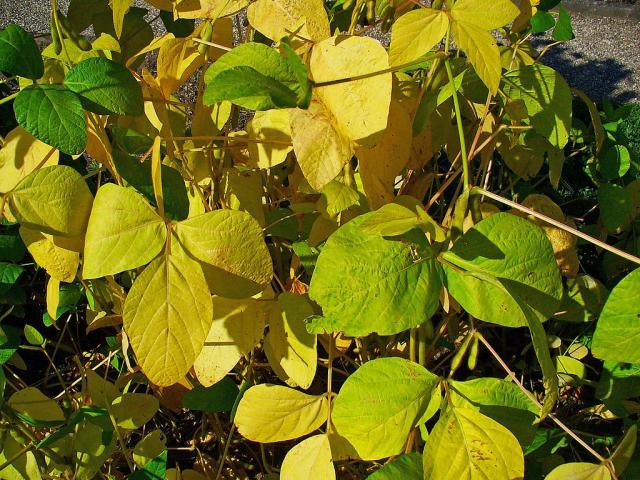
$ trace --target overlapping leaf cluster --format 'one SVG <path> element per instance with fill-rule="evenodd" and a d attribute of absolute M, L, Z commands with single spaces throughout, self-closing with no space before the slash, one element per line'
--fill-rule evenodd
<path fill-rule="evenodd" d="M 248 0 L 148 0 L 160 13 L 167 32 L 155 39 L 142 10 L 126 0 L 73 2 L 65 16 L 52 4 L 52 43 L 41 53 L 32 37 L 15 24 L 0 32 L 0 70 L 16 80 L 20 90 L 11 96 L 17 126 L 4 137 L 0 153 L 0 186 L 4 224 L 14 226 L 12 243 L 0 243 L 1 251 L 23 251 L 0 259 L 0 298 L 14 305 L 24 247 L 46 275 L 46 327 L 67 329 L 81 297 L 87 297 L 82 330 L 110 336 L 100 364 L 76 356 L 78 381 L 68 387 L 50 356 L 51 342 L 28 321 L 22 332 L 30 348 L 45 355 L 59 379 L 65 408 L 36 386 L 5 381 L 14 389 L 4 402 L 0 478 L 222 478 L 234 437 L 264 444 L 288 442 L 286 454 L 267 458 L 263 444 L 260 465 L 273 479 L 389 478 L 426 479 L 616 478 L 635 467 L 637 385 L 621 391 L 615 384 L 636 375 L 640 321 L 636 247 L 631 248 L 640 204 L 636 163 L 617 134 L 614 111 L 601 116 L 593 103 L 542 62 L 529 37 L 552 28 L 556 41 L 574 38 L 568 13 L 554 1 L 436 0 L 427 6 L 395 1 Z M 162 429 L 139 432 L 166 411 L 185 407 L 203 414 L 202 439 L 210 426 L 219 437 L 222 413 L 230 428 L 215 450 L 214 469 L 175 471 Z M 583 440 L 566 425 L 556 405 L 569 392 L 587 384 L 587 361 L 606 361 L 590 414 L 625 420 L 629 428 L 613 451 Z M 564 164 L 583 152 L 590 154 L 585 171 L 597 192 L 601 219 L 587 235 L 550 196 L 536 192 L 533 178 L 551 194 L 562 187 Z M 9 374 L 20 359 L 20 308 L 3 313 L 1 361 Z M 611 293 L 580 264 L 578 237 L 607 251 Z M 520 364 L 504 362 L 494 339 L 515 339 L 522 348 Z M 391 30 L 389 46 L 364 34 L 379 25 Z M 564 347 L 561 331 L 573 331 L 571 323 L 584 325 L 583 334 Z M 570 443 L 585 452 L 564 459 L 554 452 Z M 577 101 L 587 106 L 589 126 L 572 113 Z M 191 103 L 178 94 L 186 83 L 195 94 Z M 81 33 L 89 26 L 96 35 L 90 43 Z M 92 371 L 106 365 L 105 376 Z M 154 51 L 155 69 L 147 67 Z"/>

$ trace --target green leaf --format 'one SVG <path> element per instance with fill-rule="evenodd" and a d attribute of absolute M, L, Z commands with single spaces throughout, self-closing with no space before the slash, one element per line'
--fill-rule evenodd
<path fill-rule="evenodd" d="M 599 170 L 607 180 L 612 180 L 625 176 L 631 165 L 631 159 L 629 151 L 624 145 L 610 145 L 600 153 L 598 167 Z"/>
<path fill-rule="evenodd" d="M 465 233 L 443 257 L 456 267 L 445 266 L 446 281 L 448 290 L 467 312 L 480 320 L 510 327 L 525 326 L 529 324 L 526 314 L 522 311 L 520 303 L 526 304 L 534 317 L 543 322 L 557 312 L 563 292 L 562 282 L 551 244 L 541 228 L 529 221 L 508 213 L 498 213 L 480 222 Z"/>
<path fill-rule="evenodd" d="M 286 108 L 299 106 L 304 108 L 308 105 L 310 84 L 301 84 L 299 65 L 293 64 L 276 50 L 266 45 L 250 42 L 241 45 L 220 57 L 205 73 L 205 81 L 204 104 L 210 105 L 227 100 L 244 107 L 254 110 L 267 110 L 275 108 Z"/>
<path fill-rule="evenodd" d="M 21 225 L 47 233 L 73 237 L 84 232 L 92 205 L 93 197 L 84 179 L 73 167 L 55 165 L 36 170 L 23 179 L 14 189 L 10 197 L 12 211 Z"/>
<path fill-rule="evenodd" d="M 0 366 L 7 362 L 19 348 L 21 342 L 20 331 L 15 327 L 8 325 L 0 325 Z"/>
<path fill-rule="evenodd" d="M 184 407 L 193 410 L 214 413 L 230 412 L 239 393 L 239 389 L 236 383 L 229 377 L 224 377 L 221 381 L 209 387 L 196 387 L 185 394 L 182 400 Z"/>
<path fill-rule="evenodd" d="M 85 59 L 71 69 L 65 76 L 64 85 L 79 96 L 83 106 L 87 110 L 100 114 L 141 115 L 143 111 L 143 102 L 141 86 L 128 69 L 113 61 L 100 57 Z"/>
<path fill-rule="evenodd" d="M 610 361 L 630 363 L 640 363 L 640 351 L 637 347 L 638 338 L 640 338 L 640 269 L 636 269 L 625 277 L 611 292 L 603 308 L 594 333 L 592 344 L 592 352 L 595 357 Z"/>
<path fill-rule="evenodd" d="M 427 53 L 442 40 L 449 26 L 449 19 L 444 11 L 427 8 L 420 8 L 400 16 L 393 24 L 389 54 L 390 65 L 401 65 L 415 61 Z"/>
<path fill-rule="evenodd" d="M 631 193 L 623 187 L 613 184 L 602 184 L 598 190 L 598 202 L 602 224 L 609 232 L 614 232 L 625 225 L 630 220 L 633 210 L 633 199 Z"/>
<path fill-rule="evenodd" d="M 161 164 L 162 187 L 165 212 L 169 219 L 178 221 L 187 219 L 189 211 L 189 200 L 184 180 L 179 171 L 167 165 Z M 151 204 L 155 205 L 156 199 L 154 194 L 151 167 L 151 162 L 147 161 L 141 163 L 137 158 L 115 150 L 113 154 L 113 160 L 118 172 L 127 183 L 144 195 Z"/>
<path fill-rule="evenodd" d="M 17 231 L 0 232 L 0 261 L 15 262 L 22 260 L 26 252 L 25 246 L 20 236 Z"/>
<path fill-rule="evenodd" d="M 97 192 L 86 233 L 84 252 L 83 277 L 89 279 L 112 275 L 147 264 L 160 252 L 165 242 L 167 233 L 164 221 L 141 196 L 133 190 L 113 184 L 104 184 Z"/>
<path fill-rule="evenodd" d="M 332 411 L 332 420 L 338 433 L 354 447 L 361 458 L 365 460 L 374 460 L 399 454 L 403 449 L 411 429 L 415 427 L 427 409 L 431 398 L 431 391 L 438 386 L 439 378 L 418 364 L 399 358 L 379 358 L 368 362 L 347 378 L 333 404 Z"/>
<path fill-rule="evenodd" d="M 565 292 L 559 309 L 560 313 L 556 314 L 555 318 L 565 321 L 576 322 L 585 322 L 594 321 L 598 316 L 605 302 L 609 292 L 603 284 L 594 278 L 588 275 L 579 275 L 573 279 L 567 279 L 566 283 L 567 287 Z"/>
<path fill-rule="evenodd" d="M 424 478 L 431 480 L 453 480 L 466 479 L 470 480 L 493 479 L 524 479 L 524 461 L 522 449 L 511 432 L 495 421 L 474 410 L 449 406 L 429 434 L 424 448 L 423 457 Z"/>
<path fill-rule="evenodd" d="M 157 398 L 151 395 L 140 393 L 127 393 L 114 399 L 111 405 L 108 409 L 118 427 L 128 430 L 134 430 L 141 427 L 152 419 L 156 413 L 159 407 L 159 402 Z"/>
<path fill-rule="evenodd" d="M 498 422 L 514 434 L 522 446 L 528 446 L 534 438 L 536 429 L 535 422 L 539 407 L 522 392 L 519 387 L 512 382 L 495 378 L 479 378 L 466 381 L 450 381 L 452 401 L 455 406 L 474 409 Z"/>
<path fill-rule="evenodd" d="M 375 235 L 365 234 L 360 227 L 372 214 L 366 214 L 348 222 L 331 235 L 319 256 L 309 290 L 310 297 L 322 307 L 324 316 L 330 319 L 335 328 L 350 336 L 364 336 L 374 332 L 384 335 L 395 334 L 424 322 L 432 316 L 438 305 L 441 282 L 441 271 L 423 234 L 411 231 L 406 237 L 391 240 Z"/>
<path fill-rule="evenodd" d="M 385 464 L 378 470 L 367 477 L 366 480 L 395 480 L 399 479 L 406 480 L 423 480 L 423 471 L 422 458 L 419 453 L 412 452 L 407 454 L 401 455 L 393 460 Z"/>
<path fill-rule="evenodd" d="M 29 344 L 39 346 L 43 345 L 45 343 L 45 339 L 41 333 L 33 326 L 27 324 L 24 327 L 24 331 L 23 331 L 25 338 Z"/>
<path fill-rule="evenodd" d="M 586 366 L 580 361 L 569 356 L 562 355 L 554 357 L 554 360 L 557 372 L 560 382 L 559 382 L 562 387 L 569 385 L 570 386 L 576 387 L 582 384 L 587 375 Z"/>
<path fill-rule="evenodd" d="M 24 271 L 24 268 L 19 265 L 12 264 L 10 263 L 0 262 L 0 295 L 3 295 L 10 291 L 12 287 L 17 281 Z"/>
<path fill-rule="evenodd" d="M 36 80 L 40 78 L 44 75 L 44 64 L 38 47 L 32 36 L 19 26 L 12 23 L 7 26 L 4 30 L 0 31 L 0 70 L 7 73 Z"/>
<path fill-rule="evenodd" d="M 551 14 L 546 11 L 540 9 L 530 20 L 532 33 L 541 33 L 545 32 L 553 27 L 556 23 L 554 18 Z"/>
<path fill-rule="evenodd" d="M 39 389 L 32 387 L 27 387 L 12 394 L 7 401 L 7 405 L 23 420 L 31 425 L 40 427 L 47 426 L 54 426 L 62 424 L 65 419 L 63 412 L 56 401 L 44 395 Z"/>
<path fill-rule="evenodd" d="M 603 365 L 602 373 L 597 385 L 595 393 L 597 398 L 604 400 L 608 403 L 632 398 L 640 395 L 640 365 L 634 364 L 605 361 Z"/>
<path fill-rule="evenodd" d="M 70 155 L 76 155 L 84 152 L 87 142 L 86 118 L 79 98 L 72 92 L 62 85 L 34 84 L 25 88 L 19 93 L 14 102 L 14 109 L 17 121 L 24 129 L 40 140 Z"/>
<path fill-rule="evenodd" d="M 565 8 L 560 4 L 559 10 L 559 14 L 558 19 L 552 34 L 554 40 L 559 41 L 569 41 L 575 38 L 575 35 L 572 26 L 572 22 L 571 17 Z"/>
<path fill-rule="evenodd" d="M 147 463 L 142 470 L 138 470 L 128 477 L 128 480 L 163 480 L 167 478 L 167 451 L 165 450 L 159 455 Z"/>
<path fill-rule="evenodd" d="M 142 371 L 146 374 L 150 381 L 159 386 L 169 386 L 181 380 L 193 365 L 203 346 L 213 318 L 211 296 L 202 271 L 197 263 L 183 256 L 162 255 L 150 264 L 135 281 L 128 294 L 123 307 L 123 325 Z"/>
<path fill-rule="evenodd" d="M 407 199 L 406 204 L 392 203 L 384 205 L 376 211 L 371 214 L 362 224 L 361 228 L 364 233 L 373 235 L 390 236 L 397 236 L 405 234 L 415 228 L 419 228 L 429 235 L 432 240 L 438 242 L 444 241 L 445 237 L 444 231 L 425 211 L 421 204 L 410 205 L 414 200 L 410 197 L 399 197 L 395 200 Z"/>
<path fill-rule="evenodd" d="M 537 133 L 547 138 L 552 145 L 562 149 L 567 143 L 572 120 L 572 99 L 571 90 L 562 76 L 552 68 L 536 63 L 504 74 L 504 92 L 512 101 L 519 100 L 523 102 L 530 118 L 531 124 Z"/>

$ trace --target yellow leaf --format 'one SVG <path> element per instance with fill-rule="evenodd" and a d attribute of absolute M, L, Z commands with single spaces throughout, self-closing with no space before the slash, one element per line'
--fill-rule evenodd
<path fill-rule="evenodd" d="M 192 41 L 191 37 L 177 38 L 166 40 L 160 47 L 157 60 L 158 82 L 163 95 L 167 98 L 195 72 L 204 62 L 204 56 L 198 52 L 198 44 Z"/>
<path fill-rule="evenodd" d="M 212 321 L 212 302 L 204 276 L 198 264 L 185 257 L 162 255 L 150 264 L 135 281 L 128 294 L 124 305 L 123 318 L 124 328 L 140 366 L 151 382 L 159 386 L 169 386 L 181 380 L 192 366 L 203 346 Z"/>
<path fill-rule="evenodd" d="M 385 204 L 393 201 L 394 186 L 396 177 L 400 174 L 408 162 L 411 154 L 412 140 L 412 121 L 406 109 L 396 100 L 392 100 L 390 106 L 388 127 L 380 143 L 373 148 L 361 147 L 356 149 L 356 155 L 359 161 L 359 168 L 365 193 L 372 209 L 376 209 Z"/>
<path fill-rule="evenodd" d="M 51 277 L 47 283 L 46 292 L 46 302 L 47 312 L 52 319 L 57 319 L 57 310 L 59 305 L 60 295 L 60 280 Z"/>
<path fill-rule="evenodd" d="M 176 2 L 169 0 L 149 0 L 148 3 L 162 10 L 173 11 L 176 18 L 195 19 L 205 18 L 214 19 L 236 13 L 241 10 L 249 4 L 251 0 L 183 0 Z"/>
<path fill-rule="evenodd" d="M 261 173 L 257 171 L 249 171 L 241 172 L 234 168 L 224 170 L 222 178 L 224 199 L 228 208 L 235 210 L 242 211 L 249 213 L 261 226 L 265 226 L 265 217 L 263 203 L 263 185 Z"/>
<path fill-rule="evenodd" d="M 135 59 L 140 56 L 160 48 L 166 41 L 177 38 L 173 33 L 166 33 L 161 36 L 156 38 L 148 44 L 143 48 L 130 57 L 126 63 L 126 66 L 129 67 L 133 64 Z"/>
<path fill-rule="evenodd" d="M 247 15 L 249 22 L 254 28 L 267 37 L 276 42 L 285 37 L 289 36 L 294 32 L 304 39 L 316 42 L 330 37 L 330 29 L 328 17 L 322 0 L 258 0 L 247 7 Z"/>
<path fill-rule="evenodd" d="M 92 113 L 87 113 L 90 119 L 87 125 L 88 141 L 85 151 L 97 162 L 108 166 L 112 166 L 112 147 L 108 137 L 104 128 L 104 123 L 100 116 Z"/>
<path fill-rule="evenodd" d="M 296 109 L 290 110 L 290 117 L 293 147 L 297 161 L 306 179 L 314 190 L 319 190 L 333 180 L 341 171 L 344 166 L 353 156 L 353 150 L 350 142 L 336 127 L 329 113 L 321 103 L 313 100 L 308 110 Z"/>
<path fill-rule="evenodd" d="M 10 197 L 11 211 L 22 225 L 44 231 L 48 233 L 69 236 L 80 235 L 85 229 L 93 201 L 93 197 L 84 179 L 76 170 L 67 166 L 54 165 L 45 167 L 31 173 L 21 181 L 14 189 Z"/>
<path fill-rule="evenodd" d="M 133 190 L 113 184 L 105 184 L 98 190 L 87 229 L 85 241 L 83 275 L 86 280 L 115 274 L 144 265 L 153 259 L 161 250 L 165 242 L 167 233 L 163 219 L 158 215 L 142 196 Z"/>
<path fill-rule="evenodd" d="M 231 102 L 225 101 L 209 106 L 205 106 L 202 101 L 202 95 L 197 100 L 191 126 L 193 136 L 210 136 L 220 133 L 230 117 L 232 106 Z M 206 144 L 208 142 L 203 142 L 197 146 Z"/>
<path fill-rule="evenodd" d="M 2 472 L 2 479 L 13 480 L 41 480 L 41 475 L 38 461 L 31 450 L 24 452 L 24 447 L 27 443 L 26 439 L 22 437 L 16 432 L 12 430 L 8 430 L 3 436 L 0 452 L 0 461 L 3 465 L 7 465 Z"/>
<path fill-rule="evenodd" d="M 7 400 L 7 405 L 19 414 L 39 422 L 64 422 L 65 418 L 63 413 L 56 401 L 44 395 L 39 389 L 32 387 L 28 387 L 17 391 Z"/>
<path fill-rule="evenodd" d="M 601 465 L 582 462 L 578 462 L 576 463 L 568 463 L 558 466 L 545 477 L 545 480 L 611 480 L 611 474 L 605 465 L 599 464 Z"/>
<path fill-rule="evenodd" d="M 203 386 L 211 386 L 225 377 L 238 362 L 242 356 L 248 354 L 261 339 L 269 312 L 270 303 L 252 298 L 240 300 L 229 299 L 221 297 L 213 297 L 213 320 L 203 348 L 194 364 L 195 375 Z"/>
<path fill-rule="evenodd" d="M 502 27 L 515 19 L 520 14 L 519 10 L 511 0 L 457 0 L 451 10 L 451 16 L 455 22 L 463 22 L 484 30 L 494 30 Z"/>
<path fill-rule="evenodd" d="M 193 257 L 214 267 L 221 271 L 220 280 L 232 284 L 240 284 L 239 287 L 244 289 L 247 284 L 256 290 L 251 295 L 263 290 L 269 283 L 273 275 L 273 266 L 269 252 L 265 243 L 262 228 L 249 213 L 231 210 L 217 210 L 182 221 L 175 225 L 174 232 L 182 247 Z"/>
<path fill-rule="evenodd" d="M 118 427 L 129 430 L 134 430 L 141 427 L 146 423 L 153 418 L 159 407 L 159 402 L 154 396 L 141 393 L 127 393 L 114 399 L 109 409 L 110 414 L 112 415 Z"/>
<path fill-rule="evenodd" d="M 271 365 L 281 367 L 275 370 L 277 374 L 281 368 L 284 378 L 281 374 L 277 375 L 289 385 L 293 387 L 309 388 L 315 376 L 317 364 L 316 335 L 307 333 L 304 320 L 314 314 L 313 308 L 306 297 L 285 292 L 278 297 L 277 306 L 271 310 L 269 318 L 269 331 L 265 339 L 264 350 Z"/>
<path fill-rule="evenodd" d="M 393 25 L 389 53 L 389 61 L 392 66 L 400 65 L 415 61 L 427 53 L 442 40 L 449 27 L 449 19 L 444 11 L 427 8 L 420 8 L 400 16 Z"/>
<path fill-rule="evenodd" d="M 161 173 L 162 171 L 161 137 L 156 136 L 152 145 L 151 164 L 151 174 L 154 196 L 158 210 L 159 216 L 164 218 L 165 215 L 164 210 L 164 198 Z"/>
<path fill-rule="evenodd" d="M 58 164 L 59 154 L 58 150 L 38 140 L 20 127 L 15 127 L 5 138 L 4 144 L 0 150 L 0 193 L 6 193 L 10 191 L 25 177 L 38 167 Z"/>
<path fill-rule="evenodd" d="M 373 146 L 380 141 L 386 128 L 392 87 L 392 73 L 385 73 L 358 80 L 317 87 L 313 89 L 335 119 L 335 123 L 348 139 L 361 146 Z M 337 80 L 382 71 L 389 68 L 389 59 L 386 51 L 379 42 L 371 38 L 354 36 L 339 36 L 327 39 L 315 45 L 312 50 L 310 60 L 310 70 L 313 81 L 317 83 Z"/>
<path fill-rule="evenodd" d="M 53 279 L 64 282 L 71 283 L 75 278 L 79 264 L 79 254 L 82 250 L 82 237 L 66 237 L 47 234 L 37 230 L 25 227 L 21 227 L 19 231 L 21 237 L 29 252 L 37 264 L 45 269 Z"/>
<path fill-rule="evenodd" d="M 537 13 L 537 8 L 541 0 L 520 0 L 519 9 L 520 11 L 518 17 L 514 21 L 511 30 L 516 33 L 517 33 L 523 30 L 528 26 L 529 22 L 533 16 Z"/>
<path fill-rule="evenodd" d="M 115 32 L 118 38 L 121 38 L 122 32 L 124 18 L 129 9 L 133 4 L 133 0 L 110 0 L 109 2 L 113 12 L 113 23 Z"/>
<path fill-rule="evenodd" d="M 429 480 L 459 480 L 504 479 L 515 480 L 524 478 L 524 461 L 522 449 L 513 434 L 502 425 L 477 411 L 471 409 L 448 406 L 428 436 L 423 452 L 424 466 L 424 479 Z"/>
<path fill-rule="evenodd" d="M 250 440 L 263 443 L 284 441 L 294 439 L 312 432 L 321 426 L 327 419 L 328 402 L 324 395 L 316 396 L 308 395 L 291 388 L 277 385 L 261 384 L 252 387 L 246 391 L 238 406 L 234 421 L 240 434 Z"/>
<path fill-rule="evenodd" d="M 166 448 L 166 438 L 164 434 L 161 430 L 157 429 L 152 431 L 136 444 L 133 450 L 133 457 L 134 461 L 138 467 L 142 468 L 150 461 L 162 453 Z"/>
<path fill-rule="evenodd" d="M 250 158 L 250 165 L 258 168 L 267 169 L 280 164 L 285 161 L 288 153 L 292 150 L 291 141 L 291 132 L 289 114 L 289 110 L 285 109 L 273 109 L 275 110 L 258 111 L 246 127 L 246 132 L 250 138 L 274 143 L 265 143 L 249 142 L 248 147 Z"/>
<path fill-rule="evenodd" d="M 466 54 L 468 59 L 473 66 L 481 80 L 482 80 L 494 96 L 497 92 L 501 76 L 501 64 L 500 53 L 495 39 L 492 34 L 471 23 L 457 21 L 452 23 L 452 30 L 455 40 L 460 47 Z"/>
<path fill-rule="evenodd" d="M 297 480 L 302 479 L 329 480 L 335 480 L 336 476 L 335 470 L 333 464 L 330 444 L 327 435 L 322 434 L 307 438 L 295 446 L 288 452 L 283 461 L 280 473 L 281 480 Z"/>
<path fill-rule="evenodd" d="M 115 399 L 120 396 L 120 392 L 114 384 L 103 378 L 92 370 L 88 369 L 86 370 L 87 380 L 87 388 L 92 404 L 105 408 L 109 408 Z"/>

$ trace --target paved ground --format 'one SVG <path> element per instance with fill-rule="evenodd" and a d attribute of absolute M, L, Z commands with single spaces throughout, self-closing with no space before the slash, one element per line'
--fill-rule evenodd
<path fill-rule="evenodd" d="M 597 17 L 588 9 L 584 12 L 573 12 L 574 29 L 577 39 L 553 48 L 546 56 L 545 63 L 559 70 L 568 80 L 571 85 L 584 90 L 596 101 L 608 97 L 620 102 L 631 101 L 640 101 L 640 22 L 637 18 Z M 0 28 L 11 22 L 16 22 L 31 32 L 44 33 L 48 30 L 49 0 L 0 0 Z M 66 10 L 67 0 L 58 0 L 61 10 Z M 542 46 L 545 44 L 545 39 L 538 39 L 535 44 Z M 137 0 L 136 4 L 144 5 L 143 1 Z"/>

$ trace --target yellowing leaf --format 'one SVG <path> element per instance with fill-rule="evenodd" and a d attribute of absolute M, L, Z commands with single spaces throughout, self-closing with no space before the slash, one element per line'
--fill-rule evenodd
<path fill-rule="evenodd" d="M 42 479 L 38 462 L 34 454 L 31 450 L 24 452 L 24 446 L 27 440 L 23 438 L 16 432 L 12 430 L 8 430 L 3 438 L 0 453 L 0 463 L 8 465 L 2 470 L 3 479 L 12 480 L 40 480 Z"/>
<path fill-rule="evenodd" d="M 162 453 L 166 448 L 166 438 L 162 430 L 157 429 L 152 431 L 136 444 L 133 451 L 133 457 L 134 461 L 138 467 L 143 467 L 150 461 Z"/>
<path fill-rule="evenodd" d="M 364 79 L 314 87 L 318 97 L 331 113 L 337 126 L 347 137 L 358 145 L 372 147 L 380 141 L 386 129 L 392 85 L 392 73 L 384 73 Z M 310 71 L 314 82 L 318 83 L 337 80 L 382 71 L 389 68 L 389 59 L 386 51 L 379 42 L 371 38 L 354 36 L 339 36 L 327 39 L 315 45 L 312 50 L 310 60 Z"/>
<path fill-rule="evenodd" d="M 96 114 L 89 113 L 87 114 L 92 120 L 88 122 L 87 129 L 88 139 L 85 151 L 95 160 L 100 163 L 110 166 L 113 164 L 112 155 L 112 147 L 104 127 L 107 117 L 102 118 Z"/>
<path fill-rule="evenodd" d="M 86 373 L 87 377 L 87 388 L 92 404 L 105 408 L 109 408 L 115 399 L 120 396 L 120 392 L 114 384 L 103 378 L 92 370 L 87 369 Z"/>
<path fill-rule="evenodd" d="M 48 233 L 74 236 L 83 232 L 86 226 L 93 199 L 92 195 L 85 181 L 79 173 L 71 167 L 65 166 L 53 165 L 34 171 L 22 180 L 15 188 L 10 197 L 12 212 L 22 225 L 44 231 Z"/>
<path fill-rule="evenodd" d="M 53 423 L 64 422 L 65 418 L 61 408 L 54 400 L 44 395 L 39 389 L 32 387 L 28 387 L 17 391 L 7 400 L 7 405 L 10 407 L 19 415 L 36 422 Z"/>
<path fill-rule="evenodd" d="M 390 105 L 388 126 L 380 143 L 373 148 L 361 147 L 356 149 L 356 155 L 359 161 L 359 168 L 365 193 L 372 209 L 378 208 L 384 204 L 393 201 L 394 186 L 396 178 L 407 164 L 411 155 L 412 137 L 412 121 L 406 109 L 396 100 L 392 100 Z"/>
<path fill-rule="evenodd" d="M 451 16 L 455 22 L 463 22 L 485 30 L 494 30 L 504 26 L 515 19 L 520 14 L 519 10 L 511 0 L 458 0 L 451 10 Z"/>
<path fill-rule="evenodd" d="M 262 337 L 269 311 L 269 302 L 253 299 L 234 300 L 221 297 L 213 297 L 213 322 L 207 335 L 204 346 L 194 364 L 195 375 L 204 386 L 211 386 L 225 377 L 238 362 L 242 356 L 249 353 Z"/>
<path fill-rule="evenodd" d="M 250 155 L 250 164 L 259 168 L 266 169 L 271 168 L 285 161 L 288 153 L 292 150 L 291 141 L 291 131 L 289 117 L 289 110 L 285 109 L 274 109 L 265 111 L 258 111 L 246 127 L 246 132 L 250 138 L 260 140 L 265 140 L 265 143 L 249 142 L 247 147 Z"/>
<path fill-rule="evenodd" d="M 204 56 L 199 53 L 197 43 L 192 41 L 190 36 L 185 38 L 176 38 L 165 41 L 160 47 L 157 60 L 158 81 L 163 95 L 167 98 L 199 68 L 204 62 Z"/>
<path fill-rule="evenodd" d="M 58 164 L 59 151 L 52 147 L 38 140 L 21 127 L 17 127 L 5 136 L 4 144 L 0 150 L 0 193 L 6 193 L 10 191 L 26 176 L 39 166 L 48 166 Z"/>
<path fill-rule="evenodd" d="M 568 463 L 558 466 L 545 477 L 545 480 L 611 480 L 611 474 L 605 465 L 601 465 L 582 462 L 576 463 Z"/>
<path fill-rule="evenodd" d="M 113 416 L 116 423 L 120 428 L 132 430 L 142 427 L 146 423 L 153 418 L 159 407 L 159 402 L 154 396 L 141 393 L 127 393 L 116 398 L 112 403 L 109 409 L 110 414 Z"/>
<path fill-rule="evenodd" d="M 174 231 L 182 247 L 195 258 L 212 266 L 221 271 L 220 280 L 245 288 L 247 284 L 255 290 L 251 295 L 263 290 L 269 283 L 273 275 L 273 268 L 271 258 L 264 240 L 262 229 L 253 217 L 245 212 L 230 210 L 216 210 L 175 224 Z"/>
<path fill-rule="evenodd" d="M 278 298 L 277 307 L 273 308 L 269 317 L 269 332 L 266 337 L 264 347 L 266 355 L 278 376 L 290 386 L 306 389 L 310 386 L 315 376 L 317 364 L 316 335 L 308 333 L 305 326 L 304 320 L 314 314 L 314 309 L 306 297 L 284 292 Z"/>
<path fill-rule="evenodd" d="M 257 0 L 248 7 L 247 16 L 250 24 L 262 34 L 274 41 L 279 41 L 284 37 L 290 36 L 294 31 L 302 38 L 316 42 L 324 39 L 330 36 L 329 20 L 322 0 Z"/>
<path fill-rule="evenodd" d="M 501 64 L 500 53 L 495 39 L 492 34 L 471 23 L 461 22 L 452 22 L 452 30 L 456 42 L 464 52 L 480 78 L 485 84 L 494 96 L 497 92 L 501 75 Z"/>
<path fill-rule="evenodd" d="M 60 280 L 50 277 L 47 283 L 46 294 L 46 302 L 47 312 L 52 319 L 56 319 L 57 315 L 57 310 L 59 305 L 60 297 Z"/>
<path fill-rule="evenodd" d="M 124 328 L 140 366 L 151 382 L 160 386 L 169 386 L 181 380 L 192 366 L 201 350 L 210 327 L 212 319 L 212 302 L 204 276 L 198 264 L 186 257 L 163 255 L 150 264 L 135 281 L 128 294 L 124 306 L 123 316 Z"/>
<path fill-rule="evenodd" d="M 263 202 L 263 185 L 262 176 L 259 172 L 254 170 L 241 173 L 238 169 L 232 168 L 224 171 L 222 180 L 224 197 L 227 207 L 235 210 L 247 212 L 263 227 L 265 223 L 265 218 Z"/>
<path fill-rule="evenodd" d="M 70 283 L 74 280 L 78 269 L 80 256 L 79 254 L 82 250 L 82 239 L 77 237 L 72 238 L 47 234 L 36 230 L 25 227 L 21 227 L 19 231 L 21 237 L 30 254 L 38 265 L 44 268 L 51 277 L 59 281 Z"/>
<path fill-rule="evenodd" d="M 113 23 L 115 32 L 118 38 L 121 38 L 122 33 L 124 18 L 129 9 L 133 4 L 133 0 L 110 0 L 110 5 L 113 11 Z"/>
<path fill-rule="evenodd" d="M 350 141 L 336 127 L 329 113 L 320 102 L 312 101 L 308 110 L 294 109 L 290 111 L 290 117 L 293 147 L 296 154 L 296 158 L 305 178 L 315 190 L 319 190 L 333 180 L 341 171 L 344 166 L 353 156 L 353 151 Z"/>
<path fill-rule="evenodd" d="M 144 199 L 141 195 L 134 190 L 112 184 L 105 184 L 98 190 L 87 229 L 84 254 L 83 277 L 89 279 L 115 274 L 144 265 L 153 259 L 161 250 L 165 242 L 167 233 L 163 220 Z"/>
<path fill-rule="evenodd" d="M 266 384 L 261 384 L 252 387 L 246 391 L 238 406 L 234 421 L 240 434 L 250 440 L 263 443 L 284 441 L 297 438 L 312 432 L 321 426 L 327 419 L 328 402 L 325 396 L 318 396 L 308 395 L 288 387 Z"/>
<path fill-rule="evenodd" d="M 335 480 L 336 476 L 335 470 L 333 464 L 330 444 L 327 435 L 323 434 L 307 438 L 295 446 L 288 452 L 283 461 L 280 473 L 281 480 L 296 480 L 303 479 L 330 480 Z"/>
<path fill-rule="evenodd" d="M 205 18 L 214 19 L 236 13 L 241 10 L 249 4 L 251 0 L 183 0 L 179 2 L 175 2 L 166 0 L 151 0 L 148 3 L 163 9 L 171 11 L 173 9 L 178 18 L 193 19 Z"/>
<path fill-rule="evenodd" d="M 403 15 L 396 20 L 393 26 L 389 54 L 390 64 L 394 66 L 408 63 L 418 59 L 427 53 L 442 40 L 449 27 L 449 19 L 444 11 L 427 8 L 420 8 Z"/>
<path fill-rule="evenodd" d="M 428 480 L 472 480 L 495 479 L 515 480 L 524 478 L 524 461 L 522 449 L 513 434 L 502 425 L 474 410 L 449 406 L 430 433 L 425 444 L 423 456 L 424 478 Z"/>

